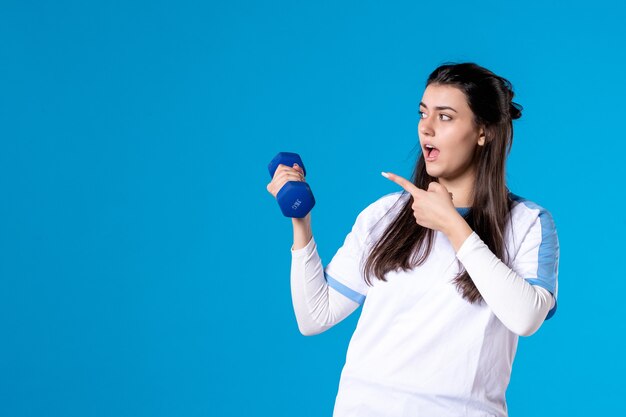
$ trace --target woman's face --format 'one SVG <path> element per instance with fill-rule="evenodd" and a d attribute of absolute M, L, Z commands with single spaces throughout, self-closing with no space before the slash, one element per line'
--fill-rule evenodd
<path fill-rule="evenodd" d="M 437 85 L 431 84 L 425 89 L 420 106 L 419 112 L 418 135 L 425 160 L 427 173 L 432 177 L 452 180 L 474 174 L 473 157 L 477 146 L 483 146 L 485 142 L 484 132 L 482 128 L 475 126 L 473 119 L 473 114 L 462 91 L 455 87 L 447 85 Z M 433 145 L 436 149 L 432 151 L 426 145 Z"/>

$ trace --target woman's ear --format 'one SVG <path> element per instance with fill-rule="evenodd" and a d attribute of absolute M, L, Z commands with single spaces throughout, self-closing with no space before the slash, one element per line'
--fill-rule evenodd
<path fill-rule="evenodd" d="M 480 146 L 484 146 L 486 138 L 485 136 L 485 132 L 483 127 L 480 127 L 479 132 L 479 137 L 477 143 Z"/>

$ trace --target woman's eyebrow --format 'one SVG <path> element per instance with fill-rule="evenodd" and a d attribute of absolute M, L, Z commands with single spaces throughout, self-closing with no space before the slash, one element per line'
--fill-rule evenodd
<path fill-rule="evenodd" d="M 436 109 L 434 110 L 444 110 L 448 109 L 458 113 L 456 110 L 451 107 L 447 106 L 438 106 L 434 108 Z M 419 105 L 424 107 L 427 109 L 429 108 L 422 102 L 420 102 Z"/>

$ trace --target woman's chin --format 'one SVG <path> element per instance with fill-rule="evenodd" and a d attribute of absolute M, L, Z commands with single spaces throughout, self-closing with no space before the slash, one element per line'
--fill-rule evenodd
<path fill-rule="evenodd" d="M 426 167 L 426 171 L 428 175 L 432 177 L 437 178 L 441 175 L 441 170 L 427 165 Z"/>

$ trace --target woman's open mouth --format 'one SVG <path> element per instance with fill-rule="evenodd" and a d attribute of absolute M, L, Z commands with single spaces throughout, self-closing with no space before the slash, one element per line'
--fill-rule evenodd
<path fill-rule="evenodd" d="M 426 161 L 432 162 L 436 160 L 440 152 L 439 149 L 438 149 L 431 145 L 425 145 L 425 157 Z"/>

